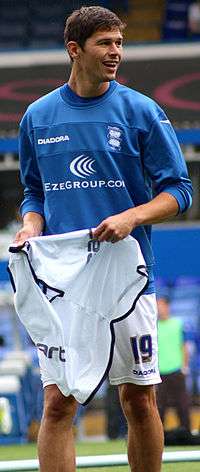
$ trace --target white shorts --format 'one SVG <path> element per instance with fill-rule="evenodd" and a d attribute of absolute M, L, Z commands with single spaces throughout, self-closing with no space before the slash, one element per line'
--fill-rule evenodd
<path fill-rule="evenodd" d="M 109 374 L 109 380 L 111 384 L 116 385 L 127 383 L 131 383 L 141 385 L 148 385 L 157 384 L 161 382 L 158 366 L 158 354 L 157 331 L 157 307 L 155 293 L 152 294 L 142 295 L 137 302 L 135 309 L 127 318 L 115 324 L 115 333 L 116 339 L 115 343 L 113 360 Z"/>

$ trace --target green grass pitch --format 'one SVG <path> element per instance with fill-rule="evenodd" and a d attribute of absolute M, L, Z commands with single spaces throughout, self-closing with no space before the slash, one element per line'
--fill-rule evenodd
<path fill-rule="evenodd" d="M 89 455 L 112 454 L 118 454 L 126 452 L 126 446 L 124 441 L 117 441 L 93 442 L 83 442 L 77 443 L 76 449 L 78 456 Z M 27 444 L 18 445 L 0 446 L 0 460 L 13 460 L 34 459 L 37 457 L 36 444 L 34 443 Z M 177 463 L 163 464 L 162 468 L 162 472 L 200 472 L 200 463 L 196 462 L 187 463 Z M 76 469 L 85 472 L 129 472 L 129 466 L 122 466 L 116 467 L 106 467 L 88 468 Z M 198 447 L 186 447 L 166 448 L 166 450 L 178 450 L 185 449 L 198 450 L 200 446 Z"/>

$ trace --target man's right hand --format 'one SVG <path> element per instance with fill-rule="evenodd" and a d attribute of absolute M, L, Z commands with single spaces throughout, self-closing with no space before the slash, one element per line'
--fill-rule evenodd
<path fill-rule="evenodd" d="M 26 240 L 32 237 L 38 236 L 42 233 L 44 225 L 44 221 L 43 217 L 39 214 L 34 212 L 28 212 L 24 217 L 23 221 L 23 225 L 21 229 L 17 232 L 13 243 L 17 246 L 22 246 Z"/>
<path fill-rule="evenodd" d="M 19 246 L 23 245 L 25 241 L 31 237 L 36 236 L 38 236 L 38 234 L 35 234 L 33 230 L 31 230 L 31 226 L 29 229 L 28 225 L 25 225 L 17 232 L 14 240 L 14 244 L 18 246 Z"/>

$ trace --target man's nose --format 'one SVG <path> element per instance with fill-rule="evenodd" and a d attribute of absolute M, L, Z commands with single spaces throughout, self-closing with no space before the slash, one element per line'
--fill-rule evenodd
<path fill-rule="evenodd" d="M 110 45 L 109 53 L 113 55 L 118 55 L 119 53 L 119 49 L 115 43 L 114 43 Z"/>

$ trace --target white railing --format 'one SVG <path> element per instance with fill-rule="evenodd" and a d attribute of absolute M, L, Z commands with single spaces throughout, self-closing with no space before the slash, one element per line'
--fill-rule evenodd
<path fill-rule="evenodd" d="M 115 454 L 111 455 L 105 455 L 87 456 L 77 457 L 76 464 L 77 468 L 107 467 L 128 465 L 128 460 L 126 454 Z M 23 471 L 38 471 L 39 467 L 38 460 L 34 459 L 35 460 L 24 460 L 4 461 L 0 461 L 0 472 L 7 472 L 14 471 L 12 472 Z M 196 462 L 200 461 L 200 451 L 168 451 L 163 453 L 163 457 L 162 459 L 163 463 L 188 462 Z"/>

